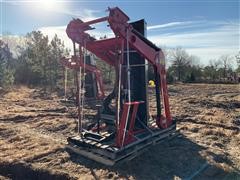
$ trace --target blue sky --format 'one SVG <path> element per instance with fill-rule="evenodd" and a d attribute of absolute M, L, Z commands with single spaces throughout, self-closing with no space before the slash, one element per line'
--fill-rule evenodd
<path fill-rule="evenodd" d="M 186 49 L 189 53 L 200 57 L 202 63 L 207 64 L 210 59 L 215 59 L 224 54 L 235 54 L 239 51 L 240 37 L 239 33 L 240 23 L 239 1 L 224 0 L 210 1 L 188 0 L 178 1 L 174 0 L 164 1 L 145 1 L 130 0 L 114 1 L 80 1 L 67 1 L 47 0 L 37 1 L 29 0 L 21 1 L 1 0 L 1 34 L 5 32 L 11 32 L 12 34 L 21 36 L 33 30 L 40 30 L 51 38 L 56 32 L 65 42 L 66 46 L 71 46 L 71 42 L 68 39 L 65 33 L 66 24 L 74 17 L 78 17 L 84 20 L 88 20 L 107 15 L 106 8 L 117 6 L 123 10 L 130 18 L 133 21 L 144 18 L 148 25 L 148 30 L 147 35 L 149 39 L 158 45 L 172 48 L 177 46 L 181 46 Z M 106 27 L 106 23 L 102 25 L 98 25 L 96 30 L 91 33 L 98 37 L 105 34 L 112 36 L 111 30 Z"/>

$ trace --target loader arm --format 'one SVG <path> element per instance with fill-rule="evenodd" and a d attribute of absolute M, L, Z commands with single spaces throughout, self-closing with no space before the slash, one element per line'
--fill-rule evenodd
<path fill-rule="evenodd" d="M 79 67 L 85 67 L 86 71 L 93 73 L 94 73 L 97 83 L 98 86 L 96 87 L 99 87 L 97 96 L 99 100 L 100 99 L 103 99 L 105 96 L 103 84 L 101 71 L 94 66 L 86 64 L 83 64 L 82 60 L 77 60 L 77 57 L 72 56 L 71 58 L 64 58 L 66 57 L 61 58 L 61 64 L 71 69 L 79 70 Z"/>
<path fill-rule="evenodd" d="M 91 21 L 85 22 L 78 19 L 74 19 L 68 24 L 66 32 L 68 36 L 72 41 L 77 43 L 100 58 L 104 61 L 111 65 L 116 67 L 118 59 L 116 57 L 117 51 L 122 49 L 122 44 L 125 48 L 128 42 L 129 46 L 137 51 L 141 55 L 151 64 L 154 66 L 157 86 L 156 84 L 157 118 L 157 122 L 161 128 L 165 128 L 169 127 L 172 123 L 172 118 L 170 114 L 169 100 L 167 86 L 166 77 L 165 62 L 165 58 L 162 50 L 135 30 L 133 29 L 132 25 L 128 23 L 129 17 L 117 7 L 113 8 L 109 8 L 109 15 L 105 17 L 99 18 Z M 97 40 L 89 35 L 86 31 L 93 29 L 90 25 L 102 22 L 107 21 L 110 27 L 114 33 L 116 37 L 108 39 Z M 163 105 L 165 113 L 165 118 L 161 113 L 160 94 L 159 89 L 163 97 Z"/>

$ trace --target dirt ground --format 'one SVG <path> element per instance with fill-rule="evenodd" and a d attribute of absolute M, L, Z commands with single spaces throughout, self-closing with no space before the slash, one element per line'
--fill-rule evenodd
<path fill-rule="evenodd" d="M 75 134 L 76 128 L 76 120 L 74 117 L 74 110 L 66 106 L 60 102 L 58 96 L 54 95 L 50 97 L 44 98 L 42 92 L 37 89 L 30 89 L 26 87 L 20 87 L 15 90 L 0 96 L 0 179 L 148 179 L 240 179 L 240 85 L 221 85 L 199 84 L 180 84 L 176 85 L 170 85 L 169 90 L 172 115 L 177 121 L 177 128 L 180 134 L 169 141 L 153 146 L 136 158 L 128 162 L 112 167 L 108 167 L 97 163 L 80 156 L 66 152 L 65 147 L 67 137 Z M 150 106 L 152 107 L 156 104 L 151 96 Z M 151 114 L 156 113 L 151 110 Z"/>

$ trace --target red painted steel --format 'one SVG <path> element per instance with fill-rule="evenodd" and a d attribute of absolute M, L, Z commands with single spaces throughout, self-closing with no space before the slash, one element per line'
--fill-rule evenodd
<path fill-rule="evenodd" d="M 91 72 L 95 74 L 95 76 L 99 90 L 98 91 L 97 98 L 99 99 L 103 99 L 105 96 L 104 88 L 103 84 L 101 71 L 95 67 L 87 64 L 84 65 L 82 61 L 75 56 L 70 57 L 72 58 L 63 58 L 61 59 L 61 63 L 65 66 L 71 69 L 79 70 L 79 67 L 81 67 L 85 66 L 86 71 Z"/>
<path fill-rule="evenodd" d="M 105 17 L 100 18 L 86 22 L 84 22 L 79 19 L 75 19 L 70 22 L 67 27 L 66 32 L 68 36 L 74 43 L 78 43 L 80 48 L 83 47 L 97 56 L 102 60 L 114 67 L 117 71 L 119 67 L 119 59 L 117 57 L 121 52 L 123 56 L 123 47 L 126 47 L 126 43 L 129 42 L 130 48 L 134 49 L 154 66 L 155 66 L 160 77 L 160 87 L 164 110 L 164 114 L 156 118 L 156 122 L 159 128 L 168 128 L 172 123 L 172 118 L 170 113 L 168 92 L 166 79 L 165 58 L 162 51 L 149 41 L 134 31 L 132 25 L 128 23 L 129 17 L 117 7 L 113 8 L 109 8 L 109 15 Z M 136 140 L 134 134 L 141 132 L 139 131 L 134 131 L 134 127 L 136 118 L 136 115 L 140 102 L 124 102 L 119 122 L 116 126 L 117 130 L 116 141 L 116 146 L 121 147 Z M 114 33 L 115 37 L 107 39 L 97 40 L 89 35 L 86 31 L 93 29 L 90 25 L 102 22 L 106 20 Z M 97 68 L 86 64 L 86 70 L 95 73 L 100 90 L 99 99 L 104 97 L 103 85 L 100 72 Z M 69 59 L 63 59 L 63 64 L 69 68 L 78 69 L 79 67 L 83 67 L 83 61 L 74 56 L 72 58 L 73 62 L 69 62 Z M 130 120 L 128 129 L 125 133 L 125 129 L 128 124 L 129 118 Z M 80 57 L 84 57 L 81 54 Z M 132 111 L 129 111 L 131 107 Z"/>
<path fill-rule="evenodd" d="M 145 102 L 141 101 L 135 101 L 133 102 L 128 102 L 124 103 L 123 108 L 123 110 L 120 122 L 119 128 L 117 133 L 116 144 L 117 147 L 122 147 L 122 145 L 126 145 L 131 143 L 132 142 L 136 140 L 135 136 L 134 138 L 135 131 L 134 133 L 134 128 L 136 117 L 137 112 L 139 105 L 140 104 Z M 125 133 L 125 130 L 126 124 L 128 124 L 128 120 L 130 119 L 128 131 L 127 129 Z M 128 116 L 128 119 L 127 116 L 128 111 L 131 111 L 132 108 L 132 110 L 131 115 Z M 123 135 L 126 134 L 125 136 Z M 130 114 L 130 112 L 128 113 Z"/>
<path fill-rule="evenodd" d="M 135 33 L 132 26 L 128 23 L 129 17 L 117 7 L 113 8 L 109 8 L 109 16 L 86 22 L 84 22 L 78 19 L 74 19 L 68 24 L 66 32 L 67 32 L 69 38 L 74 42 L 79 43 L 83 47 L 85 44 L 86 49 L 90 51 L 109 64 L 116 67 L 117 61 L 116 57 L 114 53 L 118 50 L 121 50 L 121 43 L 123 39 L 126 46 L 127 38 L 126 33 L 128 29 L 128 41 L 131 47 L 135 49 L 145 58 L 153 65 L 157 67 L 158 72 L 160 75 L 160 86 L 163 98 L 163 104 L 165 113 L 165 116 L 159 117 L 157 121 L 161 122 L 159 128 L 165 128 L 169 127 L 172 123 L 172 118 L 170 113 L 168 92 L 167 87 L 164 55 L 161 49 L 157 49 L 153 47 L 155 45 L 150 45 Z M 93 29 L 88 25 L 90 25 L 104 21 L 108 21 L 110 28 L 114 31 L 115 37 L 110 39 L 98 40 L 98 41 L 85 32 L 85 31 Z"/>
<path fill-rule="evenodd" d="M 122 141 L 124 141 L 123 137 L 125 132 L 125 129 L 124 129 L 128 120 L 127 118 L 128 108 L 130 108 L 130 105 L 129 105 L 125 103 L 123 106 L 123 109 L 119 125 L 119 128 L 117 132 L 116 141 L 116 146 L 118 147 L 122 147 L 122 143 L 123 144 L 125 143 Z"/>

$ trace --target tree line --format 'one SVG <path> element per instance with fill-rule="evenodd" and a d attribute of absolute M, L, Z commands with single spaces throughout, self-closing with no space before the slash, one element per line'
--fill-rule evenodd
<path fill-rule="evenodd" d="M 16 47 L 17 53 L 13 54 L 8 44 L 8 39 L 3 37 L 0 41 L 0 87 L 4 88 L 8 88 L 15 84 L 36 85 L 51 89 L 51 90 L 57 87 L 63 87 L 65 70 L 60 63 L 60 58 L 69 54 L 70 50 L 65 47 L 63 42 L 56 34 L 53 39 L 49 40 L 48 36 L 43 35 L 40 31 L 34 31 L 27 34 L 24 38 L 24 43 L 19 45 Z M 168 64 L 167 71 L 167 79 L 169 83 L 178 82 L 205 82 L 214 83 L 239 82 L 240 70 L 240 50 L 238 54 L 232 56 L 228 55 L 223 55 L 218 59 L 209 61 L 209 64 L 204 66 L 200 64 L 200 59 L 196 56 L 188 54 L 186 50 L 178 46 L 177 48 L 164 50 Z M 104 83 L 113 83 L 114 79 L 114 68 L 105 64 L 97 58 L 97 64 L 102 71 Z M 149 68 L 149 79 L 153 79 L 154 75 L 153 74 L 152 68 Z M 232 64 L 235 60 L 237 66 L 234 70 Z"/>
<path fill-rule="evenodd" d="M 43 88 L 49 87 L 52 89 L 60 83 L 61 85 L 62 83 L 64 69 L 59 62 L 60 58 L 65 55 L 69 54 L 69 50 L 65 48 L 64 43 L 55 35 L 53 39 L 49 40 L 48 36 L 44 36 L 40 31 L 34 31 L 27 34 L 24 39 L 24 43 L 21 44 L 16 47 L 15 58 L 8 44 L 8 37 L 3 37 L 0 41 L 0 87 L 9 88 L 14 84 L 37 85 L 45 87 Z"/>
<path fill-rule="evenodd" d="M 216 59 L 210 60 L 208 65 L 201 65 L 200 60 L 197 56 L 189 55 L 182 47 L 177 47 L 177 48 L 169 50 L 165 53 L 167 61 L 170 62 L 170 66 L 168 68 L 168 72 L 167 76 L 168 82 L 194 82 L 217 83 L 240 83 L 240 51 L 235 55 L 223 55 Z M 237 64 L 237 67 L 233 65 L 233 64 Z"/>

